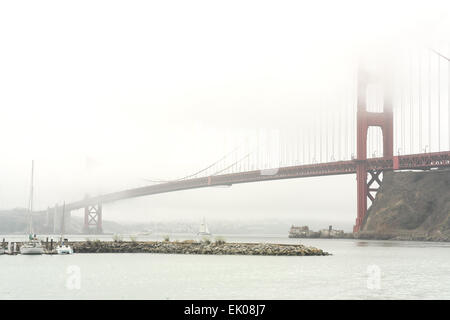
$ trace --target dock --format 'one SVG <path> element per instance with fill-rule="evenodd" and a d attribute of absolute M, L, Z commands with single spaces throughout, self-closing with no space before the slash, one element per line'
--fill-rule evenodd
<path fill-rule="evenodd" d="M 20 248 L 23 243 L 23 241 L 8 241 L 10 242 L 5 241 L 4 237 L 0 245 L 0 249 L 3 249 L 4 253 L 2 254 L 7 255 L 16 255 L 20 254 Z M 44 241 L 43 240 L 44 250 L 44 254 L 49 255 L 57 255 L 55 242 L 54 240 L 47 237 L 44 243 Z"/>

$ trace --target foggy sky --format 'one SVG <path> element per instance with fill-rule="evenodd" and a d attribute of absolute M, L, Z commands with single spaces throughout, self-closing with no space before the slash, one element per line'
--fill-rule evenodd
<path fill-rule="evenodd" d="M 92 195 L 144 185 L 149 178 L 174 179 L 187 175 L 208 165 L 241 143 L 249 132 L 261 129 L 283 130 L 309 125 L 308 117 L 319 108 L 330 112 L 334 107 L 334 98 L 343 88 L 342 79 L 350 77 L 360 56 L 372 57 L 393 47 L 442 46 L 449 38 L 449 1 L 317 1 L 313 2 L 283 1 L 169 1 L 149 3 L 145 1 L 79 1 L 70 3 L 58 1 L 25 1 L 0 3 L 0 129 L 2 154 L 0 170 L 0 208 L 26 207 L 32 158 L 36 164 L 35 209 L 44 209 L 58 202 L 78 200 L 88 193 Z M 262 218 L 313 218 L 353 223 L 356 216 L 356 176 L 347 176 L 276 181 L 179 192 L 125 201 L 105 207 L 104 219 L 142 221 L 191 217 Z"/>

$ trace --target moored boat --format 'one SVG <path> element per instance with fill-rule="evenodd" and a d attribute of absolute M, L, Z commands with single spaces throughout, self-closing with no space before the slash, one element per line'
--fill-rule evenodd
<path fill-rule="evenodd" d="M 29 227 L 28 225 L 29 233 L 29 241 L 23 243 L 20 247 L 20 254 L 25 255 L 40 255 L 44 253 L 44 248 L 40 240 L 38 240 L 35 234 L 33 236 L 33 226 L 32 219 L 33 205 L 34 171 L 34 161 L 32 161 L 31 179 L 30 192 L 29 202 L 28 209 Z"/>
<path fill-rule="evenodd" d="M 40 240 L 38 240 L 35 236 L 33 237 L 30 236 L 30 240 L 27 242 L 23 243 L 20 247 L 20 254 L 23 255 L 40 255 L 44 254 L 44 248 Z"/>
<path fill-rule="evenodd" d="M 73 254 L 73 250 L 71 246 L 63 244 L 57 246 L 56 249 L 57 254 L 63 255 L 66 254 Z"/>

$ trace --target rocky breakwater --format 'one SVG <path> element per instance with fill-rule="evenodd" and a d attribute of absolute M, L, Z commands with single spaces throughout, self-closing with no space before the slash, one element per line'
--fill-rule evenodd
<path fill-rule="evenodd" d="M 75 242 L 71 243 L 75 253 L 152 253 L 175 254 L 199 254 L 222 255 L 261 255 L 284 256 L 324 256 L 330 254 L 320 249 L 302 245 L 255 243 L 210 243 L 189 241 L 177 242 L 171 242 L 167 241 L 159 242 L 131 242 L 120 241 L 112 242 L 90 241 L 84 242 Z"/>

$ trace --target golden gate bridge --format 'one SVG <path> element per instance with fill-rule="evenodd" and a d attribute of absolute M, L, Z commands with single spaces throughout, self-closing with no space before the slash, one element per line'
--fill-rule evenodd
<path fill-rule="evenodd" d="M 450 65 L 448 55 L 432 49 L 427 49 L 403 59 L 400 68 L 386 79 L 387 75 L 358 68 L 351 80 L 348 92 L 343 93 L 338 101 L 331 102 L 341 108 L 315 112 L 307 125 L 298 128 L 296 137 L 283 143 L 278 134 L 257 137 L 252 148 L 248 140 L 243 147 L 237 148 L 206 167 L 182 178 L 166 180 L 149 180 L 150 185 L 85 198 L 64 205 L 67 212 L 84 208 L 84 232 L 102 232 L 103 204 L 131 198 L 191 189 L 264 181 L 333 175 L 356 174 L 357 210 L 353 232 L 359 232 L 368 209 L 368 200 L 372 203 L 382 182 L 383 172 L 394 170 L 429 170 L 450 167 Z M 62 211 L 60 207 L 47 208 L 47 213 Z"/>

